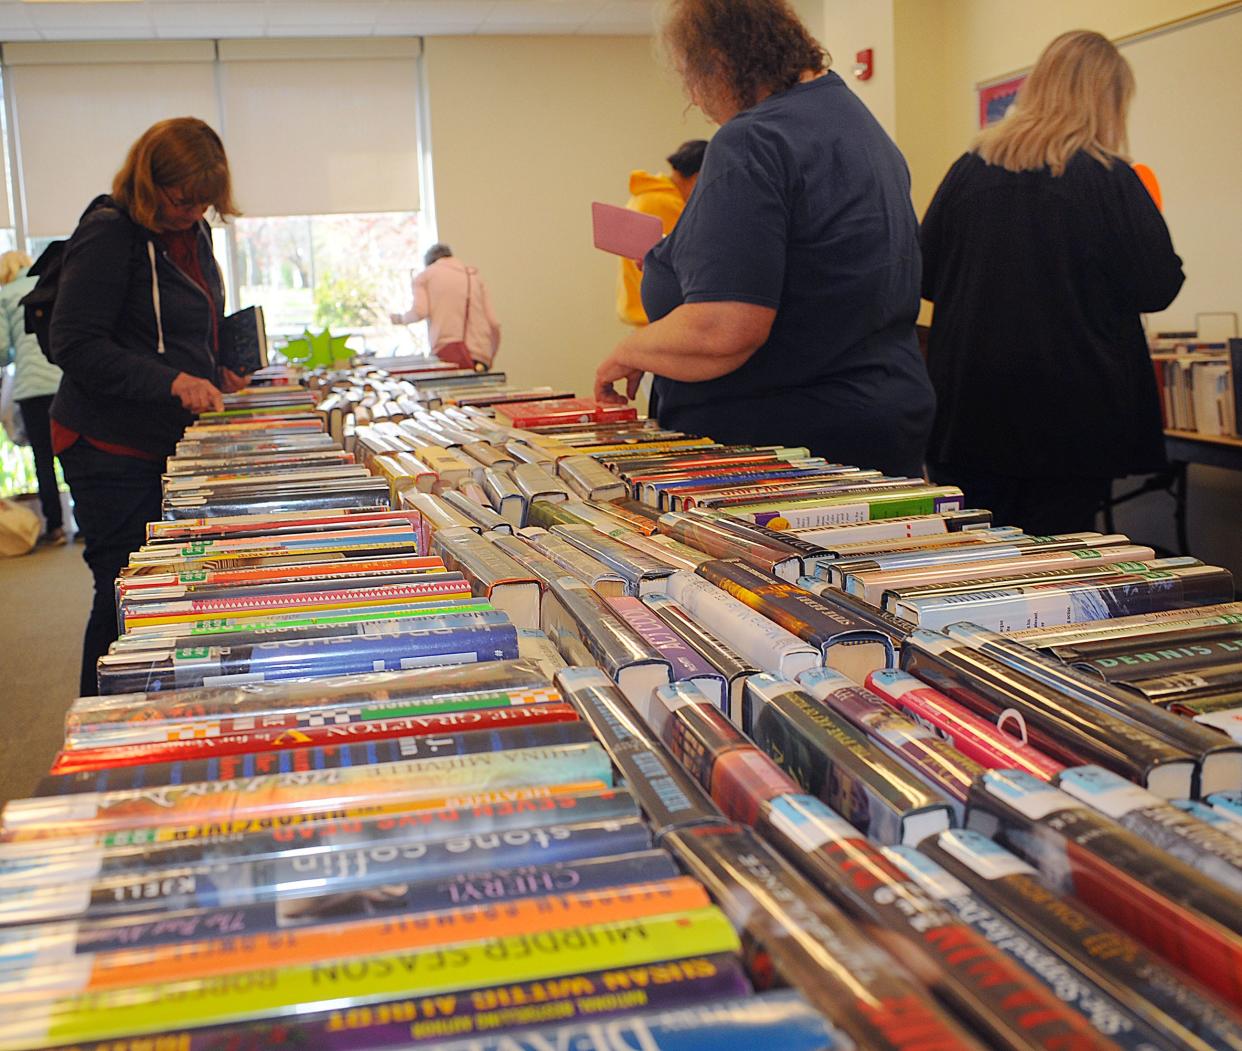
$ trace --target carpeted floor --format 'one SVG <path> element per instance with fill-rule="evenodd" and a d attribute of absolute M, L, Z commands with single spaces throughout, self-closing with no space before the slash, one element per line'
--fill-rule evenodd
<path fill-rule="evenodd" d="M 39 548 L 24 557 L 0 559 L 0 786 L 0 802 L 30 795 L 40 777 L 45 775 L 63 737 L 63 715 L 77 693 L 82 634 L 91 602 L 91 577 L 82 559 L 82 545 L 78 543 L 58 548 Z"/>

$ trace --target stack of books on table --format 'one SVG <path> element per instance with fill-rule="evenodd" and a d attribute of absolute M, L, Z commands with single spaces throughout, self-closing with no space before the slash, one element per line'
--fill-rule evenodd
<path fill-rule="evenodd" d="M 1226 571 L 1155 554 L 1121 535 L 1030 536 L 965 505 L 960 491 L 829 462 L 805 449 L 727 446 L 551 391 L 522 399 L 501 380 L 364 371 L 271 398 L 249 395 L 193 427 L 167 468 L 165 513 L 116 586 L 121 637 L 99 667 L 100 695 L 72 705 L 62 750 L 34 797 L 5 807 L 0 848 L 0 1047 L 585 1048 L 1242 1047 L 1242 743 L 1229 719 L 1242 617 Z M 344 391 L 350 452 L 325 430 Z"/>

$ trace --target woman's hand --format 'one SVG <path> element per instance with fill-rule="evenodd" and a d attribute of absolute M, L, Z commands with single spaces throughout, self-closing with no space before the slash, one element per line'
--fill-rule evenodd
<path fill-rule="evenodd" d="M 171 394 L 178 399 L 185 410 L 196 415 L 208 411 L 223 411 L 223 402 L 221 392 L 208 380 L 182 372 L 176 376 L 171 385 Z"/>
<path fill-rule="evenodd" d="M 235 393 L 247 387 L 250 381 L 250 376 L 236 373 L 229 369 L 222 367 L 219 370 L 222 390 L 226 393 Z"/>
<path fill-rule="evenodd" d="M 621 364 L 615 352 L 598 367 L 595 378 L 595 399 L 602 404 L 625 405 L 635 397 L 644 374 L 644 370 L 631 368 Z M 614 385 L 617 380 L 625 380 L 626 384 L 624 396 L 617 392 Z"/>

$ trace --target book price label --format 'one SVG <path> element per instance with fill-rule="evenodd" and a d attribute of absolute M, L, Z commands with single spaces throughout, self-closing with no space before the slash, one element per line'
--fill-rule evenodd
<path fill-rule="evenodd" d="M 863 836 L 851 825 L 819 800 L 809 795 L 786 795 L 771 799 L 769 819 L 772 825 L 781 831 L 806 852 L 813 852 L 826 843 L 847 839 L 859 839 Z"/>
<path fill-rule="evenodd" d="M 984 879 L 992 880 L 1014 875 L 1036 875 L 1036 869 L 989 839 L 976 832 L 957 829 L 941 833 L 937 840 L 938 845 Z"/>
<path fill-rule="evenodd" d="M 913 847 L 899 846 L 881 848 L 886 857 L 907 875 L 914 879 L 931 898 L 941 901 L 970 895 L 969 888 L 963 883 Z"/>
<path fill-rule="evenodd" d="M 1137 785 L 1103 768 L 1091 765 L 1072 768 L 1063 772 L 1057 781 L 1061 790 L 1111 818 L 1118 819 L 1135 810 L 1163 804 L 1163 800 Z"/>
<path fill-rule="evenodd" d="M 1030 820 L 1039 820 L 1053 812 L 1070 808 L 1072 804 L 1070 798 L 1063 792 L 1022 771 L 1006 770 L 1002 771 L 989 771 L 983 775 L 982 784 L 988 793 L 1004 801 Z"/>

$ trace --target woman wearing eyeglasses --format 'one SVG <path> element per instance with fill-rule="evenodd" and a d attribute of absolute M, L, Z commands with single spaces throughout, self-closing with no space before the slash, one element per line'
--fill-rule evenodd
<path fill-rule="evenodd" d="M 116 637 L 114 580 L 132 552 L 144 542 L 146 522 L 159 519 L 163 465 L 196 413 L 223 408 L 221 393 L 242 389 L 246 380 L 217 365 L 218 335 L 224 311 L 224 289 L 204 215 L 211 208 L 223 219 L 236 214 L 227 159 L 220 137 L 200 119 L 185 117 L 157 122 L 132 145 L 109 194 L 92 201 L 65 247 L 50 328 L 51 356 L 64 374 L 51 410 L 53 444 L 72 492 L 78 528 L 85 540 L 84 557 L 94 576 L 95 596 L 85 635 L 80 688 L 83 696 L 96 693 L 95 663 Z"/>

